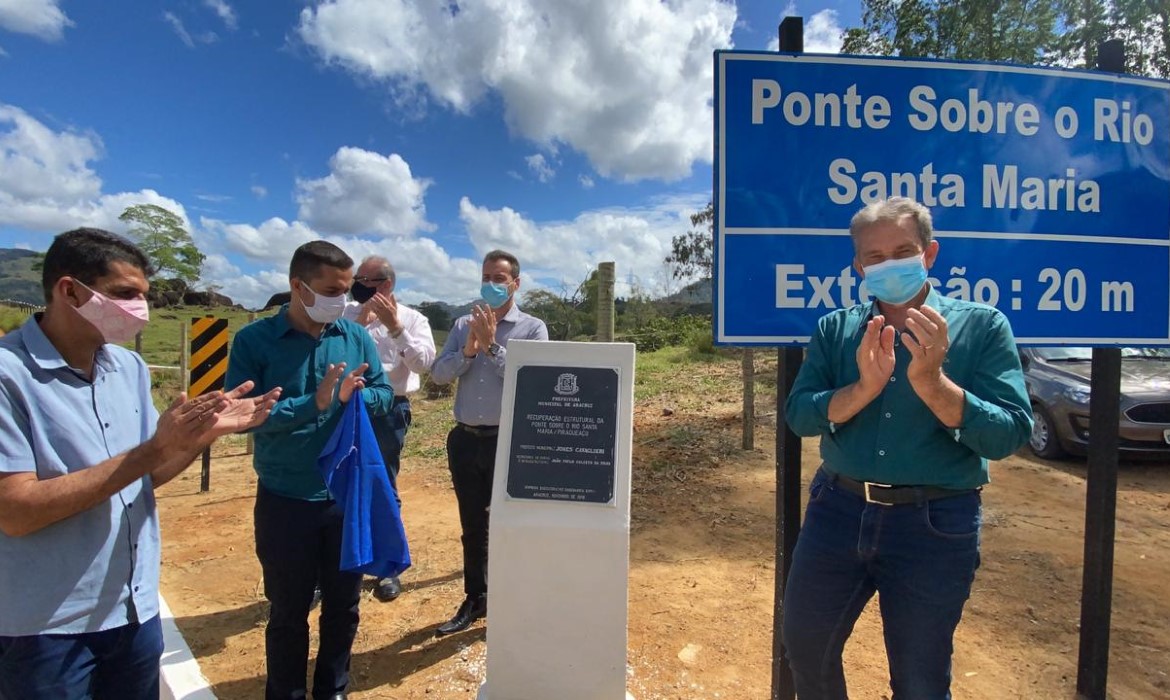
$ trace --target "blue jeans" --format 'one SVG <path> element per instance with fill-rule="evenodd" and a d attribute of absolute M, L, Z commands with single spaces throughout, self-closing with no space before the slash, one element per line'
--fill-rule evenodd
<path fill-rule="evenodd" d="M 135 623 L 99 632 L 75 634 L 50 634 L 15 637 L 0 637 L 0 700 L 158 700 L 160 691 L 160 660 L 164 646 L 160 620 L 157 615 L 145 623 Z"/>
<path fill-rule="evenodd" d="M 845 700 L 847 693 L 842 658 L 843 648 L 867 602 L 877 591 L 894 700 L 949 700 L 953 637 L 980 561 L 981 497 L 977 491 L 926 502 L 892 506 L 867 504 L 863 498 L 836 486 L 834 477 L 820 469 L 812 481 L 806 517 L 798 539 L 783 602 L 783 638 L 800 700 Z"/>

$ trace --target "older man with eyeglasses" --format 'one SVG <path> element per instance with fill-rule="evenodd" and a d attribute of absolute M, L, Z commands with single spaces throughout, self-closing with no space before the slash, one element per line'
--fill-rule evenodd
<path fill-rule="evenodd" d="M 436 349 L 428 318 L 416 310 L 398 303 L 394 294 L 396 275 L 392 264 L 385 257 L 371 256 L 363 260 L 358 269 L 350 293 L 353 299 L 347 306 L 344 317 L 364 326 L 376 343 L 382 363 L 394 392 L 394 401 L 390 414 L 371 419 L 389 477 L 397 498 L 397 478 L 404 441 L 411 422 L 410 394 L 416 392 L 421 386 L 420 374 L 429 370 L 436 356 Z M 397 576 L 379 580 L 374 593 L 381 601 L 392 601 L 401 594 L 401 585 Z"/>

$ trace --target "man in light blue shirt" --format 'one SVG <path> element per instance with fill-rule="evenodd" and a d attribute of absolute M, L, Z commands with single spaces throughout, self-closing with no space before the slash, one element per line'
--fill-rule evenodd
<path fill-rule="evenodd" d="M 182 396 L 160 417 L 152 404 L 149 372 L 141 357 L 113 343 L 125 342 L 146 324 L 149 259 L 128 241 L 105 231 L 80 228 L 57 236 L 43 260 L 43 283 L 48 308 L 0 340 L 0 697 L 24 700 L 74 698 L 158 699 L 162 636 L 158 617 L 159 537 L 153 489 L 179 474 L 217 437 L 262 423 L 279 391 L 254 399 L 237 399 L 252 388 L 249 383 L 226 395 L 219 391 L 188 401 Z"/>
<path fill-rule="evenodd" d="M 488 509 L 490 502 L 508 342 L 513 339 L 549 340 L 545 322 L 521 311 L 514 301 L 520 285 L 520 267 L 515 255 L 496 249 L 485 256 L 482 272 L 481 296 L 487 305 L 473 307 L 472 313 L 457 319 L 439 356 L 432 367 L 432 379 L 440 385 L 458 380 L 454 411 L 457 426 L 449 433 L 447 443 L 448 460 L 458 504 L 461 523 L 466 597 L 454 617 L 436 630 L 439 636 L 460 632 L 486 615 L 488 536 Z"/>

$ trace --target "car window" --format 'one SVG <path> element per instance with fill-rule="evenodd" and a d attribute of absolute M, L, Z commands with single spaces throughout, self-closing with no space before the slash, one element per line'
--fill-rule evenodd
<path fill-rule="evenodd" d="M 1092 359 L 1092 348 L 1071 346 L 1034 347 L 1035 353 L 1044 360 L 1050 362 L 1073 361 L 1088 361 Z M 1139 358 L 1170 361 L 1170 348 L 1160 347 L 1122 347 L 1121 354 L 1124 359 Z"/>
<path fill-rule="evenodd" d="M 1170 348 L 1154 347 L 1146 347 L 1142 348 L 1130 347 L 1121 348 L 1123 358 L 1142 358 L 1158 360 L 1170 360 Z"/>

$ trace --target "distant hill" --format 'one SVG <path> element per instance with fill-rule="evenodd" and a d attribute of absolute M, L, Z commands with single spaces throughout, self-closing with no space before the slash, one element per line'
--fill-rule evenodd
<path fill-rule="evenodd" d="M 34 263 L 40 259 L 43 254 L 21 249 L 0 249 L 0 299 L 8 299 L 33 304 L 43 304 L 44 298 L 41 286 L 41 273 L 33 270 Z"/>
<path fill-rule="evenodd" d="M 712 292 L 713 280 L 709 278 L 692 283 L 675 293 L 662 298 L 660 301 L 686 304 L 692 304 L 711 303 L 713 297 Z"/>

